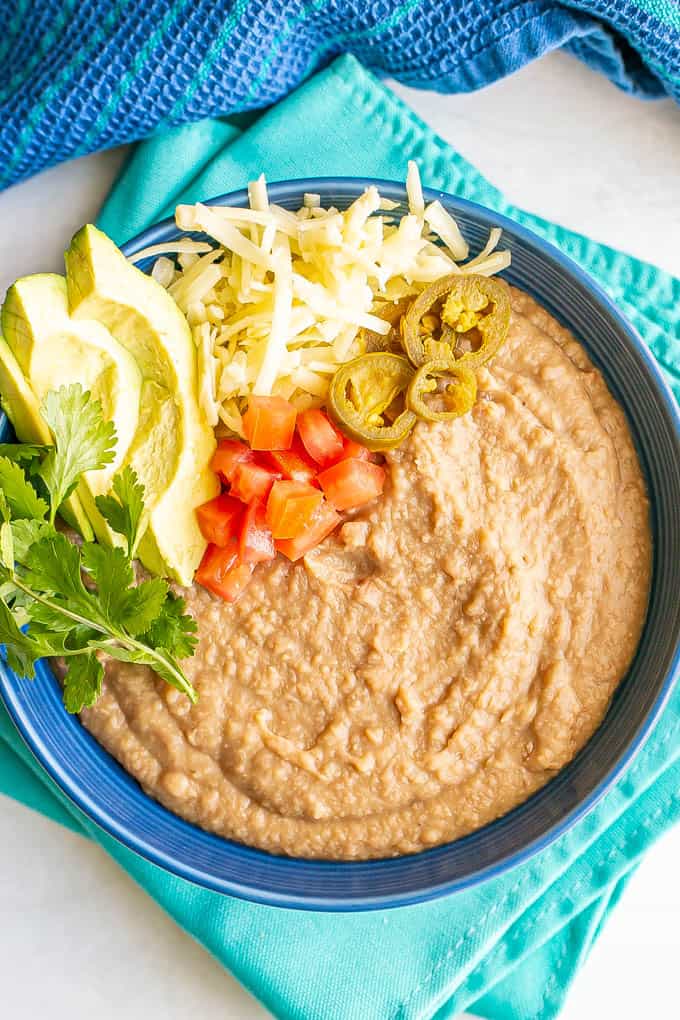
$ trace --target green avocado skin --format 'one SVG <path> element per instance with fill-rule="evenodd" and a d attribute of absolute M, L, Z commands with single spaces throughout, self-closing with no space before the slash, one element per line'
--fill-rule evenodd
<path fill-rule="evenodd" d="M 196 520 L 195 507 L 217 495 L 219 484 L 209 465 L 215 446 L 215 437 L 198 405 L 196 351 L 188 322 L 174 301 L 157 282 L 134 267 L 110 239 L 90 223 L 78 231 L 65 255 L 67 297 L 72 320 L 97 320 L 134 359 L 141 377 L 139 427 L 130 445 L 127 460 L 134 467 L 145 486 L 149 525 L 139 550 L 140 559 L 150 571 L 168 576 L 185 585 L 190 585 L 206 546 Z"/>

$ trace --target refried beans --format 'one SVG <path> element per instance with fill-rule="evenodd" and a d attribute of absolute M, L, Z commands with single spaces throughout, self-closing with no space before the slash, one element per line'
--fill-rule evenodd
<path fill-rule="evenodd" d="M 184 818 L 210 831 L 274 853 L 325 859 L 364 859 L 416 852 L 475 830 L 524 800 L 571 760 L 599 725 L 638 645 L 646 611 L 651 569 L 651 542 L 645 486 L 624 414 L 578 343 L 527 295 L 512 291 L 513 318 L 507 342 L 492 364 L 479 372 L 479 399 L 471 413 L 452 422 L 418 425 L 405 445 L 386 456 L 388 478 L 384 495 L 296 565 L 281 558 L 259 566 L 238 604 L 228 605 L 197 586 L 183 593 L 199 625 L 200 645 L 185 670 L 201 697 L 196 707 L 145 667 L 108 661 L 101 700 L 81 714 L 84 724 L 150 795 Z"/>

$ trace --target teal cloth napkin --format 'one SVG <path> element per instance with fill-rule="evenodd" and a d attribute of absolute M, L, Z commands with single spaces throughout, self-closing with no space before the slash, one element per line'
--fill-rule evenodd
<path fill-rule="evenodd" d="M 624 777 L 581 822 L 542 853 L 509 873 L 463 893 L 420 906 L 363 914 L 303 913 L 259 906 L 204 891 L 149 864 L 101 832 L 59 793 L 23 746 L 6 715 L 0 710 L 0 790 L 98 841 L 132 877 L 278 1017 L 293 1020 L 443 1020 L 465 1009 L 496 1020 L 547 1020 L 558 1013 L 568 987 L 647 847 L 680 816 L 680 693 L 677 689 L 657 728 Z M 403 180 L 407 158 L 418 159 L 425 184 L 475 200 L 509 215 L 551 240 L 594 274 L 629 315 L 664 366 L 677 395 L 680 388 L 680 281 L 649 265 L 517 209 L 352 58 L 343 57 L 246 128 L 217 120 L 186 126 L 148 140 L 135 151 L 101 214 L 100 225 L 120 242 L 172 210 L 176 202 L 203 199 L 241 187 L 263 169 L 270 180 L 317 175 L 363 175 Z"/>

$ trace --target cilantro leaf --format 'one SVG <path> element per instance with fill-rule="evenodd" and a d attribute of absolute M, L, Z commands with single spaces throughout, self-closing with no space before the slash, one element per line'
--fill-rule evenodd
<path fill-rule="evenodd" d="M 27 479 L 24 470 L 15 462 L 10 460 L 6 457 L 0 457 L 0 489 L 3 493 L 6 504 L 15 519 L 43 519 L 47 512 L 47 503 L 39 497 L 34 488 Z"/>
<path fill-rule="evenodd" d="M 139 481 L 136 472 L 128 465 L 119 473 L 114 476 L 112 486 L 113 495 L 99 495 L 95 500 L 97 508 L 113 530 L 126 538 L 128 554 L 132 560 L 135 556 L 137 548 L 146 528 L 146 516 L 144 512 L 144 487 Z"/>
<path fill-rule="evenodd" d="M 89 647 L 101 650 L 119 661 L 139 664 L 148 666 L 169 684 L 186 694 L 194 704 L 197 700 L 197 695 L 194 689 L 185 678 L 180 668 L 164 650 L 154 650 L 141 647 L 132 647 L 120 644 L 112 645 L 105 641 L 92 641 Z"/>
<path fill-rule="evenodd" d="M 61 602 L 57 598 L 53 598 L 48 603 L 30 600 L 26 607 L 25 614 L 30 625 L 30 634 L 38 640 L 51 642 L 60 649 L 52 654 L 61 654 L 65 651 L 72 652 L 88 648 L 90 642 L 100 640 L 102 636 L 101 630 L 94 629 L 86 625 L 77 624 L 68 616 L 64 614 Z"/>
<path fill-rule="evenodd" d="M 91 707 L 95 704 L 101 693 L 104 670 L 93 651 L 71 657 L 67 661 L 68 668 L 64 680 L 64 704 L 69 713 L 76 714 L 86 707 Z"/>
<path fill-rule="evenodd" d="M 27 596 L 20 590 L 16 586 L 11 580 L 0 583 L 0 598 L 7 604 L 10 609 L 16 625 L 20 628 L 25 627 L 29 621 L 28 606 L 35 604 L 32 599 Z"/>
<path fill-rule="evenodd" d="M 42 457 L 52 448 L 46 445 L 23 443 L 0 443 L 0 456 L 8 459 L 12 461 L 23 462 L 29 462 Z"/>
<path fill-rule="evenodd" d="M 53 657 L 70 654 L 68 642 L 68 633 L 63 631 L 59 632 L 46 628 L 35 625 L 29 618 L 30 626 L 29 635 L 36 643 L 39 649 L 39 654 L 41 658 L 46 657 Z"/>
<path fill-rule="evenodd" d="M 85 613 L 99 622 L 101 615 L 98 611 L 95 597 L 85 589 L 81 576 L 81 557 L 79 548 L 70 542 L 65 535 L 52 528 L 35 544 L 28 549 L 25 556 L 25 572 L 22 580 L 30 587 L 40 592 L 57 593 L 65 608 L 77 613 Z"/>
<path fill-rule="evenodd" d="M 68 616 L 64 614 L 62 602 L 57 597 L 53 597 L 48 605 L 43 602 L 33 601 L 27 608 L 28 615 L 31 622 L 31 634 L 43 632 L 67 635 L 71 633 L 74 627 L 74 621 Z M 95 633 L 95 636 L 101 636 L 95 632 L 88 631 L 88 633 Z"/>
<path fill-rule="evenodd" d="M 31 637 L 21 631 L 10 609 L 4 599 L 0 599 L 0 643 L 5 646 L 4 656 L 9 667 L 20 676 L 29 679 L 33 679 L 35 675 L 34 662 L 41 657 L 42 651 L 40 645 Z"/>
<path fill-rule="evenodd" d="M 83 640 L 88 650 L 101 649 L 113 657 L 150 666 L 168 682 L 195 700 L 196 694 L 172 654 L 162 647 L 155 648 L 134 636 L 133 631 L 147 630 L 162 611 L 168 591 L 167 582 L 157 578 L 135 587 L 131 564 L 121 549 L 86 543 L 81 549 L 71 544 L 63 534 L 50 527 L 48 533 L 27 551 L 22 576 L 16 578 L 17 585 L 36 599 L 43 607 L 30 610 L 39 626 L 37 631 L 42 638 L 51 628 L 55 634 L 66 629 L 66 623 L 57 624 L 59 613 L 69 620 L 72 628 L 67 645 L 70 651 L 78 651 Z M 97 584 L 96 592 L 86 590 L 81 577 L 82 566 Z"/>
<path fill-rule="evenodd" d="M 131 588 L 126 594 L 121 616 L 127 632 L 134 636 L 144 634 L 160 615 L 168 593 L 168 583 L 160 578 L 153 578 Z"/>
<path fill-rule="evenodd" d="M 0 488 L 0 518 L 3 522 L 0 526 L 0 562 L 7 572 L 2 571 L 3 576 L 12 575 L 14 568 L 14 544 L 10 521 L 11 515 L 3 490 Z"/>
<path fill-rule="evenodd" d="M 82 564 L 97 584 L 98 592 L 98 600 L 103 614 L 107 621 L 118 620 L 124 595 L 134 580 L 132 565 L 122 549 L 115 547 L 107 547 L 94 543 L 85 543 L 81 548 Z"/>
<path fill-rule="evenodd" d="M 186 604 L 184 599 L 169 592 L 160 614 L 144 634 L 144 641 L 155 648 L 163 648 L 170 654 L 178 659 L 188 658 L 193 655 L 197 642 L 196 634 L 197 628 L 196 621 L 189 615 L 184 612 Z"/>
<path fill-rule="evenodd" d="M 100 401 L 93 399 L 89 391 L 84 391 L 79 383 L 75 383 L 47 393 L 40 410 L 55 437 L 55 447 L 50 449 L 41 466 L 40 474 L 49 492 L 51 500 L 50 519 L 52 523 L 60 505 L 74 489 L 82 473 L 100 469 L 113 461 L 116 438 L 113 423 L 105 420 Z"/>
<path fill-rule="evenodd" d="M 4 520 L 0 527 L 0 563 L 11 572 L 14 567 L 14 546 L 11 526 L 8 520 Z"/>
<path fill-rule="evenodd" d="M 111 626 L 124 629 L 127 633 L 134 636 L 147 630 L 160 613 L 168 591 L 168 583 L 158 577 L 135 586 L 132 566 L 122 549 L 101 546 L 93 543 L 87 543 L 82 548 L 83 565 L 97 583 L 98 597 L 100 605 L 107 621 Z"/>
<path fill-rule="evenodd" d="M 40 541 L 43 537 L 54 532 L 54 528 L 47 521 L 23 519 L 11 522 L 14 547 L 14 556 L 17 563 L 24 564 L 30 548 Z"/>
<path fill-rule="evenodd" d="M 21 604 L 25 604 L 22 600 L 26 599 L 29 602 L 33 601 L 19 590 L 10 579 L 0 584 L 0 598 L 4 600 L 13 611 L 17 603 Z"/>

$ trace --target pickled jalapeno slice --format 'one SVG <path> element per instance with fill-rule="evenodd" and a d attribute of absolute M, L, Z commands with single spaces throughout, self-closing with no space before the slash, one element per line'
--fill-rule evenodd
<path fill-rule="evenodd" d="M 476 275 L 451 274 L 436 281 L 424 290 L 412 304 L 402 320 L 402 344 L 411 362 L 418 368 L 430 360 L 444 360 L 448 357 L 472 368 L 480 367 L 496 354 L 507 336 L 510 322 L 510 301 L 508 286 L 502 280 Z"/>
<path fill-rule="evenodd" d="M 404 396 L 415 371 L 404 356 L 388 352 L 375 352 L 362 355 L 340 367 L 331 380 L 328 397 L 328 410 L 337 424 L 349 437 L 375 451 L 393 448 L 402 443 L 416 422 L 416 415 L 407 408 L 399 409 L 392 420 L 390 413 L 398 399 Z"/>
<path fill-rule="evenodd" d="M 417 417 L 431 421 L 445 421 L 457 418 L 468 413 L 474 405 L 477 393 L 477 383 L 475 373 L 468 367 L 446 359 L 428 362 L 417 370 L 410 383 L 406 400 L 407 406 Z"/>

